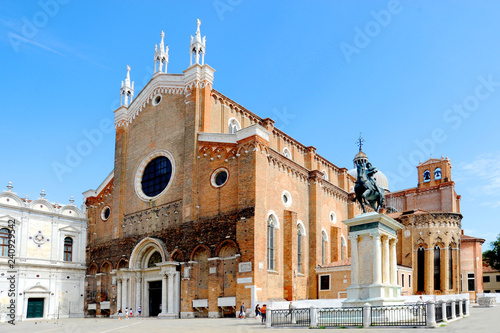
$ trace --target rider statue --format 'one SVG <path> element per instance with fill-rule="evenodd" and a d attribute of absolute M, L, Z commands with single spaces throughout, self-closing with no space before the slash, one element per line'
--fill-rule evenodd
<path fill-rule="evenodd" d="M 378 185 L 376 183 L 374 176 L 378 171 L 376 167 L 372 166 L 371 163 L 366 160 L 361 159 L 356 161 L 357 177 L 355 188 L 356 199 L 360 204 L 365 214 L 366 212 L 365 205 L 370 205 L 377 214 L 384 203 L 384 190 Z M 361 152 L 362 139 L 360 137 L 359 142 Z"/>

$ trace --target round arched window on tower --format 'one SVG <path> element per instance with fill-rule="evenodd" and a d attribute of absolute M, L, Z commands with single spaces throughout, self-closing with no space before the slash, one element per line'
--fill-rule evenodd
<path fill-rule="evenodd" d="M 211 182 L 212 186 L 217 187 L 221 187 L 227 183 L 229 176 L 228 170 L 224 168 L 217 168 L 212 174 L 211 178 Z"/>

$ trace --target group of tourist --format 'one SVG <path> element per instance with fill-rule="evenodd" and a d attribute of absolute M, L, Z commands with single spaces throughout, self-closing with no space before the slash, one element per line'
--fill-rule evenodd
<path fill-rule="evenodd" d="M 264 304 L 261 308 L 259 304 L 257 304 L 255 308 L 255 318 L 257 319 L 261 318 L 262 323 L 265 323 L 266 321 L 266 304 Z"/>
<path fill-rule="evenodd" d="M 118 318 L 119 320 L 123 320 L 124 315 L 125 317 L 125 319 L 130 319 L 133 315 L 133 311 L 131 307 L 130 310 L 127 306 L 124 312 L 122 309 L 119 309 L 117 315 L 118 313 Z M 140 304 L 137 309 L 137 314 L 139 318 L 141 315 L 142 309 Z"/>
<path fill-rule="evenodd" d="M 257 304 L 255 308 L 255 319 L 259 319 L 260 316 L 262 323 L 265 323 L 266 321 L 266 304 L 264 304 L 261 308 L 259 304 Z M 240 312 L 238 317 L 241 319 L 245 319 L 246 315 L 246 309 L 244 303 L 242 303 L 240 307 Z"/>

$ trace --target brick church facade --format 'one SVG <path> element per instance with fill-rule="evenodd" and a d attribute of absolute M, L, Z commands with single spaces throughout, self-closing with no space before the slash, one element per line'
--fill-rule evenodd
<path fill-rule="evenodd" d="M 334 264 L 345 269 L 349 261 L 349 246 L 347 228 L 341 221 L 354 217 L 361 210 L 350 198 L 355 179 L 346 168 L 338 167 L 317 153 L 314 147 L 304 145 L 275 127 L 273 119 L 263 119 L 214 89 L 214 69 L 205 63 L 205 38 L 201 38 L 200 21 L 190 46 L 190 66 L 181 74 L 167 74 L 168 46 L 164 46 L 164 34 L 155 49 L 155 74 L 135 98 L 129 68 L 121 88 L 122 104 L 115 112 L 116 141 L 114 169 L 98 188 L 84 193 L 89 221 L 87 255 L 88 269 L 85 308 L 88 315 L 104 316 L 116 313 L 120 309 L 142 307 L 143 315 L 174 318 L 234 316 L 241 303 L 254 307 L 256 301 L 313 299 L 322 297 L 320 270 Z M 415 246 L 434 247 L 437 240 L 419 232 L 409 216 L 417 218 L 418 212 L 408 213 L 411 209 L 425 209 L 417 205 L 410 206 L 410 194 L 395 192 L 393 201 L 405 207 L 393 212 L 403 224 L 412 225 L 409 246 L 404 240 L 398 244 L 400 270 L 415 275 Z M 443 248 L 450 246 L 455 265 L 459 268 L 460 221 L 459 206 L 457 198 L 447 213 L 445 219 L 449 225 L 439 235 Z M 455 272 L 452 290 L 457 292 L 458 276 Z M 448 258 L 445 250 L 443 262 Z"/>

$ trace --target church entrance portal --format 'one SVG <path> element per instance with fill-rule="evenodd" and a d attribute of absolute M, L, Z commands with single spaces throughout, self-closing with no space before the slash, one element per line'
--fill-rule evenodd
<path fill-rule="evenodd" d="M 158 316 L 159 313 L 161 313 L 162 288 L 162 281 L 153 281 L 149 282 L 149 316 Z"/>

